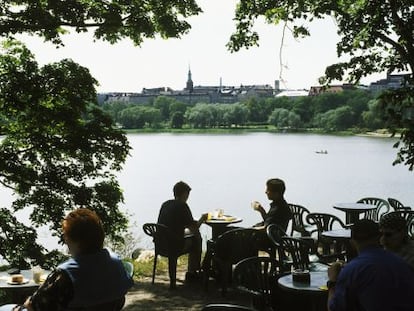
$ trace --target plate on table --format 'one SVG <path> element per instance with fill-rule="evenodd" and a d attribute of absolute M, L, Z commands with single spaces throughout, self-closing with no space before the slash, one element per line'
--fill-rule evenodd
<path fill-rule="evenodd" d="M 30 281 L 29 280 L 24 278 L 22 282 L 14 282 L 10 280 L 7 281 L 8 284 L 13 285 L 21 285 L 26 284 Z"/>
<path fill-rule="evenodd" d="M 224 215 L 221 217 L 212 217 L 211 220 L 216 221 L 232 221 L 236 219 L 237 218 L 229 215 Z"/>

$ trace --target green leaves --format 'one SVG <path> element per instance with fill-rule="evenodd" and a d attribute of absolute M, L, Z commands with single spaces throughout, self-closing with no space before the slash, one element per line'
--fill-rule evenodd
<path fill-rule="evenodd" d="M 105 216 L 104 226 L 109 237 L 116 239 L 120 237 L 120 232 L 126 228 L 127 220 L 118 209 L 118 205 L 123 199 L 122 192 L 115 178 L 115 172 L 121 169 L 130 149 L 126 136 L 115 127 L 111 119 L 96 104 L 95 81 L 90 75 L 88 70 L 70 60 L 65 60 L 39 67 L 32 54 L 20 43 L 8 41 L 4 45 L 4 54 L 0 55 L 0 113 L 2 117 L 2 132 L 6 135 L 0 145 L 0 183 L 14 190 L 17 197 L 11 206 L 13 210 L 32 208 L 30 218 L 33 227 L 48 225 L 53 235 L 60 236 L 60 223 L 67 211 L 81 207 L 88 207 Z M 13 244 L 29 238 L 31 242 L 30 248 L 37 249 L 36 260 L 45 260 L 44 249 L 35 243 L 35 230 L 19 230 L 23 238 L 15 237 Z M 12 228 L 7 223 L 11 217 L 0 219 L 0 226 L 6 236 Z M 10 259 L 11 250 L 5 249 L 0 252 L 5 259 Z M 23 243 L 18 249 L 30 246 Z"/>
<path fill-rule="evenodd" d="M 112 1 L 92 0 L 43 0 L 21 0 L 16 12 L 15 1 L 1 1 L 0 8 L 2 15 L 0 22 L 0 35 L 6 36 L 24 32 L 38 35 L 56 44 L 62 44 L 61 35 L 72 29 L 78 32 L 83 32 L 93 28 L 95 38 L 105 40 L 111 43 L 115 43 L 124 38 L 129 38 L 137 45 L 141 44 L 144 38 L 153 38 L 158 34 L 165 38 L 178 37 L 189 30 L 190 26 L 184 19 L 190 16 L 199 14 L 201 10 L 194 0 L 177 0 L 173 1 L 147 0 L 116 0 Z"/>

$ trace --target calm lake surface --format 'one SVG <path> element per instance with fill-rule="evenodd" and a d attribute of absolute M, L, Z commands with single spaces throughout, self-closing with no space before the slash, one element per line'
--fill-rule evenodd
<path fill-rule="evenodd" d="M 141 236 L 143 247 L 151 246 L 152 242 L 144 237 L 142 231 L 142 224 L 146 222 L 156 222 L 160 205 L 166 200 L 172 197 L 172 187 L 179 179 L 188 182 L 192 189 L 188 203 L 196 219 L 203 213 L 219 208 L 224 209 L 225 213 L 243 218 L 242 226 L 251 226 L 261 220 L 258 212 L 253 211 L 250 205 L 252 200 L 259 200 L 264 206 L 268 206 L 268 201 L 264 192 L 266 179 L 277 177 L 283 179 L 287 185 L 285 196 L 288 202 L 300 204 L 312 211 L 329 212 L 344 219 L 343 213 L 332 208 L 335 202 L 354 202 L 363 197 L 371 196 L 384 198 L 395 197 L 407 205 L 414 206 L 414 174 L 403 165 L 391 166 L 397 151 L 392 146 L 396 139 L 352 136 L 335 136 L 304 134 L 253 133 L 249 134 L 216 135 L 184 134 L 144 134 L 128 135 L 133 151 L 120 177 L 120 181 L 125 193 L 125 208 L 133 215 L 132 220 L 136 222 L 137 234 Z M 207 237 L 211 234 L 209 226 L 202 225 L 202 234 Z M 329 154 L 316 154 L 317 150 L 327 150 Z"/>
<path fill-rule="evenodd" d="M 397 150 L 391 147 L 396 139 L 386 138 L 300 134 L 253 133 L 249 134 L 127 134 L 133 149 L 124 169 L 119 176 L 125 199 L 122 209 L 131 214 L 132 229 L 140 239 L 140 247 L 152 247 L 152 241 L 143 235 L 142 226 L 145 222 L 156 222 L 160 205 L 166 200 L 172 197 L 172 187 L 179 179 L 186 182 L 193 188 L 188 202 L 196 219 L 205 212 L 219 208 L 224 209 L 225 213 L 243 218 L 242 226 L 250 226 L 260 221 L 260 215 L 250 207 L 251 200 L 259 200 L 266 208 L 269 203 L 264 192 L 266 179 L 277 177 L 283 179 L 287 185 L 285 196 L 288 202 L 300 204 L 312 211 L 329 212 L 344 219 L 344 214 L 332 208 L 335 202 L 354 202 L 363 197 L 371 196 L 384 198 L 395 197 L 407 205 L 414 206 L 414 173 L 409 171 L 407 167 L 402 165 L 392 166 Z M 49 237 L 47 230 L 40 230 L 40 238 L 46 246 L 54 246 Z M 211 235 L 210 227 L 203 225 L 201 229 L 203 236 L 207 238 Z M 327 150 L 329 154 L 316 154 L 320 150 Z"/>

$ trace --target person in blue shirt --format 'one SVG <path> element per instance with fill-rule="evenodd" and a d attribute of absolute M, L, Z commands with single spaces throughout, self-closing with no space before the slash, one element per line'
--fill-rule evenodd
<path fill-rule="evenodd" d="M 348 263 L 344 265 L 338 262 L 330 266 L 328 270 L 328 311 L 343 311 L 347 310 L 358 311 L 390 311 L 394 310 L 403 311 L 410 311 L 414 310 L 414 301 L 413 297 L 414 289 L 414 271 L 403 259 L 388 251 L 383 249 L 379 243 L 380 235 L 378 224 L 369 219 L 362 219 L 355 223 L 351 229 L 351 240 L 358 252 L 358 256 L 353 259 Z"/>
<path fill-rule="evenodd" d="M 124 306 L 126 292 L 133 284 L 132 278 L 125 269 L 121 260 L 114 254 L 103 247 L 105 234 L 99 216 L 94 212 L 86 208 L 79 208 L 69 213 L 63 221 L 62 226 L 64 240 L 72 257 L 59 265 L 33 295 L 27 299 L 23 305 L 8 305 L 0 307 L 1 311 L 11 310 L 48 311 L 89 310 L 119 310 Z"/>

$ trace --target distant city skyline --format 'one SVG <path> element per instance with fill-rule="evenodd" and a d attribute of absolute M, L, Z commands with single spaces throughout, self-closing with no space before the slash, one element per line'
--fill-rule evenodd
<path fill-rule="evenodd" d="M 318 80 L 324 73 L 325 67 L 339 61 L 336 55 L 336 45 L 337 39 L 335 22 L 331 19 L 316 21 L 310 25 L 311 37 L 296 41 L 289 32 L 281 48 L 282 26 L 269 25 L 260 20 L 256 28 L 260 36 L 259 47 L 254 47 L 231 54 L 225 46 L 235 28 L 234 18 L 234 9 L 237 1 L 199 0 L 198 2 L 204 13 L 189 19 L 192 29 L 180 39 L 148 39 L 139 47 L 134 47 L 130 40 L 124 40 L 114 45 L 100 41 L 93 42 L 91 33 L 81 34 L 74 33 L 63 36 L 64 47 L 57 48 L 35 36 L 19 35 L 18 38 L 27 44 L 41 65 L 66 58 L 70 58 L 89 69 L 92 75 L 100 84 L 97 88 L 97 92 L 141 92 L 143 88 L 168 87 L 176 90 L 185 88 L 188 68 L 191 68 L 194 85 L 219 85 L 221 79 L 223 85 L 235 86 L 242 85 L 274 85 L 275 80 L 280 80 L 280 89 L 308 89 L 312 86 L 319 85 Z M 362 79 L 361 83 L 366 84 L 385 77 L 385 72 Z"/>

